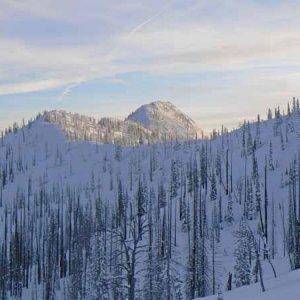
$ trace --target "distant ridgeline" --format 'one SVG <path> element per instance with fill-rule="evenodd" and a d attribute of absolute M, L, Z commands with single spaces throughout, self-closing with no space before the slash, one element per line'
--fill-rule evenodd
<path fill-rule="evenodd" d="M 156 101 L 142 106 L 128 116 L 125 120 L 109 117 L 104 117 L 98 120 L 96 118 L 74 113 L 68 112 L 64 110 L 58 110 L 46 111 L 41 114 L 38 114 L 36 118 L 28 122 L 29 126 L 35 119 L 41 118 L 45 121 L 56 125 L 63 131 L 67 138 L 71 141 L 79 140 L 92 141 L 103 143 L 111 143 L 126 146 L 137 146 L 143 144 L 149 144 L 173 140 L 184 140 L 195 139 L 204 137 L 204 133 L 195 123 L 192 119 L 182 112 L 170 102 L 166 101 Z M 286 111 L 276 107 L 273 112 L 269 107 L 267 113 L 267 120 L 284 116 L 289 116 L 300 111 L 299 99 L 294 97 L 291 102 L 287 103 Z M 24 119 L 21 126 L 16 123 L 1 132 L 2 139 L 5 134 L 12 132 L 16 132 L 21 127 L 21 128 L 26 126 Z M 213 139 L 223 134 L 228 133 L 228 129 L 222 126 L 221 130 L 214 129 L 208 136 Z"/>
<path fill-rule="evenodd" d="M 44 112 L 43 117 L 47 122 L 53 123 L 59 126 L 70 140 L 83 140 L 94 141 L 104 143 L 114 143 L 127 146 L 135 146 L 141 144 L 149 144 L 160 141 L 180 139 L 195 139 L 197 136 L 197 130 L 194 122 L 173 105 L 169 102 L 158 101 L 142 106 L 123 121 L 112 118 L 101 118 L 100 120 L 90 117 L 59 110 L 48 111 Z"/>
<path fill-rule="evenodd" d="M 55 124 L 64 132 L 69 140 L 79 140 L 92 141 L 104 143 L 114 143 L 129 146 L 134 146 L 139 144 L 148 143 L 159 138 L 155 134 L 146 129 L 138 123 L 129 121 L 123 121 L 111 118 L 101 118 L 99 121 L 94 118 L 77 114 L 53 110 L 55 111 L 48 111 L 44 112 L 43 117 L 47 122 Z"/>

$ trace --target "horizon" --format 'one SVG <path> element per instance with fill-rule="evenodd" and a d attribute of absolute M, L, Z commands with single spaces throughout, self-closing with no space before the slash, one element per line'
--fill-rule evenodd
<path fill-rule="evenodd" d="M 279 108 L 280 112 L 284 115 L 286 115 L 286 107 L 280 106 L 274 107 L 267 107 L 264 114 L 257 114 L 247 119 L 244 118 L 237 123 L 236 126 L 229 128 L 222 124 L 219 127 L 213 128 L 209 131 L 205 131 L 198 122 L 193 119 L 183 110 L 179 107 L 175 105 L 175 107 L 179 109 L 182 113 L 191 119 L 194 123 L 196 127 L 199 132 L 201 131 L 203 135 L 208 137 L 216 131 L 219 132 L 223 127 L 227 129 L 231 132 L 235 130 L 240 128 L 245 122 L 256 122 L 259 115 L 261 121 L 266 121 L 267 119 L 268 110 L 270 109 L 274 118 L 275 109 Z M 74 111 L 61 108 L 62 109 L 53 109 L 43 110 L 38 112 L 27 119 L 23 118 L 22 120 L 18 121 L 13 121 L 19 125 L 21 125 L 24 121 L 26 125 L 30 120 L 36 118 L 40 114 L 47 112 L 56 111 L 62 111 L 68 113 L 74 114 L 78 114 L 82 116 L 94 118 L 98 121 L 102 118 L 108 118 L 123 121 L 129 116 L 141 107 L 145 105 L 149 105 L 153 103 L 160 102 L 167 102 L 173 105 L 175 104 L 168 100 L 156 100 L 158 101 L 153 101 L 142 104 L 134 109 L 126 113 L 124 117 L 120 117 L 112 115 L 104 115 L 98 116 L 93 114 L 92 112 L 88 114 L 83 114 L 77 111 Z M 293 99 L 299 101 L 299 98 L 294 97 L 285 103 L 285 106 L 289 104 L 291 108 Z M 12 123 L 6 127 L 2 128 L 0 126 L 0 133 L 4 131 L 9 128 L 12 128 L 14 124 Z"/>
<path fill-rule="evenodd" d="M 298 95 L 298 81 L 300 77 L 300 36 L 299 21 L 300 4 L 295 1 L 233 1 L 175 1 L 140 1 L 132 0 L 122 4 L 117 1 L 87 1 L 79 0 L 75 2 L 42 0 L 13 1 L 5 0 L 0 3 L 1 34 L 0 39 L 0 131 L 16 121 L 28 120 L 44 110 L 61 109 L 98 118 L 108 116 L 123 118 L 141 105 L 160 99 L 167 99 L 189 116 L 207 133 L 222 126 L 232 129 L 236 127 L 244 120 L 252 120 L 259 114 L 264 117 L 268 108 L 284 107 L 291 98 Z"/>

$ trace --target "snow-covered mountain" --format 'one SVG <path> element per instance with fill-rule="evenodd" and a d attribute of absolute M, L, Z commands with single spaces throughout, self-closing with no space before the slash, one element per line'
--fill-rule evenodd
<path fill-rule="evenodd" d="M 221 134 L 215 133 L 211 139 L 173 139 L 131 147 L 104 141 L 77 135 L 82 132 L 98 133 L 100 127 L 106 132 L 124 132 L 124 122 L 107 119 L 96 121 L 90 118 L 58 111 L 43 114 L 22 127 L 15 126 L 0 137 L 0 294 L 3 299 L 147 299 L 190 299 L 217 294 L 218 290 L 224 291 L 259 283 L 251 287 L 251 294 L 256 296 L 263 283 L 268 292 L 269 282 L 275 275 L 283 277 L 288 271 L 300 268 L 300 153 L 300 104 L 295 99 L 284 115 L 277 107 L 274 117 L 269 110 L 267 121 L 258 118 L 256 122 L 246 122 L 239 128 L 230 132 L 223 130 Z M 225 300 L 235 299 L 239 292 L 224 292 Z M 134 124 L 150 131 L 146 126 L 130 120 Z M 66 136 L 66 131 L 74 135 L 69 140 Z"/>
<path fill-rule="evenodd" d="M 194 122 L 171 103 L 167 102 L 157 101 L 140 107 L 123 121 L 111 118 L 101 118 L 99 121 L 94 118 L 59 110 L 47 111 L 43 114 L 43 118 L 48 122 L 53 123 L 59 126 L 70 140 L 78 140 L 95 141 L 105 143 L 117 143 L 123 145 L 132 146 L 142 144 L 148 144 L 160 141 L 164 141 L 174 139 L 194 139 L 197 135 L 197 129 Z"/>
<path fill-rule="evenodd" d="M 126 120 L 134 121 L 139 123 L 146 128 L 152 131 L 156 132 L 160 132 L 166 135 L 171 135 L 182 138 L 192 138 L 196 136 L 198 132 L 195 122 L 189 117 L 178 109 L 175 105 L 168 101 L 158 101 L 143 105 L 134 112 L 128 116 Z"/>
<path fill-rule="evenodd" d="M 79 140 L 92 141 L 104 143 L 114 143 L 122 145 L 133 146 L 145 143 L 153 143 L 156 139 L 149 130 L 145 128 L 136 122 L 130 121 L 124 121 L 111 118 L 101 118 L 99 121 L 94 118 L 82 115 L 67 112 L 61 110 L 45 111 L 42 118 L 49 123 L 56 124 L 64 132 L 68 139 L 74 141 Z"/>

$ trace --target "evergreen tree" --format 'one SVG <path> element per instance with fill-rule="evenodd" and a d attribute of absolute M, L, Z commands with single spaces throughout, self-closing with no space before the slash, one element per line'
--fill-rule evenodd
<path fill-rule="evenodd" d="M 255 207 L 253 199 L 253 189 L 252 180 L 248 178 L 247 177 L 246 193 L 246 197 L 244 210 L 244 214 L 247 219 L 250 220 L 254 219 L 255 215 Z"/>
<path fill-rule="evenodd" d="M 225 220 L 227 224 L 232 224 L 234 220 L 233 211 L 233 204 L 232 197 L 230 194 L 227 201 L 227 204 L 225 216 Z"/>
<path fill-rule="evenodd" d="M 272 141 L 270 141 L 269 148 L 269 157 L 268 162 L 269 166 L 269 170 L 274 170 L 275 168 L 274 169 L 273 154 L 273 146 Z"/>
<path fill-rule="evenodd" d="M 110 276 L 108 268 L 108 264 L 106 254 L 104 250 L 106 241 L 104 239 L 104 235 L 99 232 L 93 237 L 92 242 L 92 246 L 91 255 L 89 259 L 88 266 L 88 275 L 87 284 L 88 288 L 87 293 L 87 297 L 90 299 L 109 299 L 109 280 Z"/>
<path fill-rule="evenodd" d="M 214 171 L 212 174 L 211 185 L 210 197 L 211 201 L 215 201 L 217 198 L 217 188 L 216 184 L 217 185 Z"/>
<path fill-rule="evenodd" d="M 246 224 L 243 222 L 241 222 L 238 230 L 236 233 L 236 237 L 237 241 L 236 246 L 234 253 L 235 258 L 234 273 L 234 279 L 236 287 L 244 286 L 245 285 L 249 285 L 251 281 L 251 273 L 252 251 L 253 251 L 252 234 L 248 229 Z"/>

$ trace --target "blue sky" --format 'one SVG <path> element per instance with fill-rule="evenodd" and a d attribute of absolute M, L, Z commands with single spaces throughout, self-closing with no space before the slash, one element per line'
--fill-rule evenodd
<path fill-rule="evenodd" d="M 300 69 L 300 1 L 237 1 L 229 0 L 147 1 L 129 0 L 125 1 L 83 0 L 0 0 L 0 129 L 17 120 L 28 119 L 41 110 L 59 108 L 96 116 L 112 116 L 123 117 L 143 103 L 159 100 L 169 100 L 185 111 L 206 131 L 225 125 L 230 128 L 236 126 L 244 119 L 253 119 L 257 113 L 265 114 L 267 108 L 285 104 L 288 99 L 299 95 Z"/>

